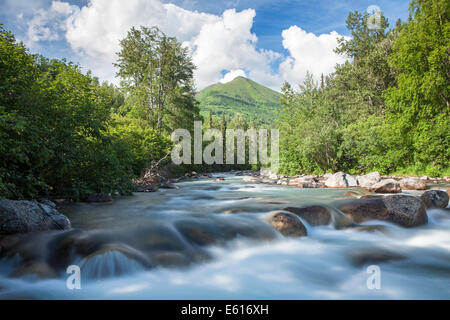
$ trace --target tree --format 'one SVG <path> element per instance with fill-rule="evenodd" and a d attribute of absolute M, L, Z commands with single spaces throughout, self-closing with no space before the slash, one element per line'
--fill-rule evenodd
<path fill-rule="evenodd" d="M 398 137 L 404 141 L 403 147 L 410 156 L 409 163 L 422 167 L 433 166 L 436 173 L 450 166 L 450 106 L 449 102 L 450 92 L 450 8 L 446 0 L 418 0 L 411 2 L 410 13 L 413 19 L 404 25 L 394 46 L 390 64 L 397 74 L 396 84 L 386 91 L 385 96 L 389 108 L 388 119 L 389 124 L 397 129 L 402 134 Z"/>
<path fill-rule="evenodd" d="M 193 119 L 198 118 L 198 108 L 195 98 L 195 91 L 193 79 L 193 72 L 195 68 L 187 51 L 175 38 L 167 36 L 156 27 L 149 28 L 143 27 L 137 29 L 133 27 L 128 33 L 126 38 L 120 41 L 121 50 L 118 54 L 119 58 L 116 66 L 119 70 L 117 74 L 122 80 L 122 86 L 128 96 L 128 111 L 139 109 L 133 114 L 147 120 L 151 128 L 160 132 L 164 131 L 168 133 L 181 124 L 193 126 Z"/>

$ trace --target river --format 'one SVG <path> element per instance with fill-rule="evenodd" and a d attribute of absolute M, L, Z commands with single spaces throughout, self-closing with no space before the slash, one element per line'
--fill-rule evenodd
<path fill-rule="evenodd" d="M 15 278 L 7 277 L 22 262 L 19 256 L 0 260 L 0 299 L 18 298 L 41 299 L 356 299 L 450 299 L 450 215 L 448 210 L 428 210 L 429 223 L 425 226 L 408 229 L 377 221 L 368 222 L 364 225 L 383 225 L 382 231 L 367 232 L 351 228 L 338 228 L 336 222 L 327 226 L 311 227 L 304 222 L 309 236 L 298 238 L 284 238 L 265 221 L 269 212 L 289 206 L 299 207 L 311 204 L 319 204 L 332 207 L 334 202 L 348 197 L 343 189 L 302 189 L 243 182 L 243 178 L 225 173 L 225 182 L 208 179 L 178 183 L 179 189 L 137 194 L 104 204 L 75 203 L 64 211 L 71 221 L 75 231 L 62 233 L 55 232 L 26 237 L 27 248 L 34 252 L 45 246 L 58 248 L 70 237 L 89 248 L 92 241 L 102 248 L 86 258 L 73 251 L 63 263 L 81 266 L 81 290 L 69 290 L 66 285 L 67 273 L 60 271 L 57 279 L 41 280 L 34 276 Z M 370 276 L 368 266 L 374 264 L 380 268 L 380 288 L 369 288 L 367 281 Z M 368 252 L 383 257 L 379 261 L 363 260 Z M 58 254 L 47 252 L 42 255 L 53 254 L 59 262 Z M 237 209 L 238 213 L 229 214 L 228 210 Z"/>

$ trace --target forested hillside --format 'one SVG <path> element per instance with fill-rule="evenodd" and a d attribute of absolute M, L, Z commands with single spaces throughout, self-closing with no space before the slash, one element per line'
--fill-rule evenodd
<path fill-rule="evenodd" d="M 223 114 L 226 119 L 231 119 L 238 113 L 242 114 L 247 122 L 257 125 L 273 123 L 275 119 L 277 119 L 282 107 L 280 100 L 281 96 L 278 92 L 272 90 L 244 77 L 236 77 L 233 81 L 223 84 L 215 84 L 200 91 L 196 97 L 199 102 L 199 105 L 202 116 L 208 118 L 210 111 L 214 117 L 222 117 Z"/>

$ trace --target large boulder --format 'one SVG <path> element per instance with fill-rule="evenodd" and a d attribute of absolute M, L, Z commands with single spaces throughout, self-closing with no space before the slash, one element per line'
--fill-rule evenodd
<path fill-rule="evenodd" d="M 297 215 L 308 223 L 309 225 L 314 226 L 325 225 L 329 225 L 331 221 L 331 213 L 329 209 L 325 207 L 321 206 L 311 206 L 307 207 L 301 208 L 292 207 L 288 207 L 283 209 L 283 211 L 287 211 Z"/>
<path fill-rule="evenodd" d="M 400 185 L 396 180 L 392 179 L 386 179 L 374 184 L 374 185 L 368 188 L 367 189 L 376 193 L 398 193 L 402 192 Z"/>
<path fill-rule="evenodd" d="M 347 181 L 348 187 L 358 187 L 359 184 L 358 183 L 357 178 L 351 175 L 348 175 L 348 173 L 345 177 Z"/>
<path fill-rule="evenodd" d="M 285 212 L 276 212 L 269 216 L 269 223 L 278 231 L 285 236 L 293 237 L 297 237 L 306 236 L 307 232 L 306 228 L 298 218 L 297 216 L 291 213 Z"/>
<path fill-rule="evenodd" d="M 373 185 L 381 181 L 381 176 L 379 172 L 374 172 L 361 176 L 357 177 L 357 180 L 360 187 L 365 188 L 371 187 Z"/>
<path fill-rule="evenodd" d="M 70 229 L 71 224 L 67 217 L 66 217 L 53 208 L 40 203 L 29 201 L 0 200 L 0 235 L 7 235 L 21 233 L 26 233 L 38 231 L 59 230 L 63 230 Z"/>
<path fill-rule="evenodd" d="M 357 199 L 346 202 L 338 206 L 338 209 L 345 213 L 348 216 L 356 223 L 362 223 L 371 220 L 380 220 L 392 223 L 405 227 L 413 227 L 427 224 L 428 220 L 424 203 L 419 198 L 405 195 L 392 195 L 388 196 L 365 199 Z"/>
<path fill-rule="evenodd" d="M 417 178 L 403 178 L 405 179 L 401 179 L 399 182 L 401 189 L 406 190 L 426 190 L 427 186 L 426 182 L 424 180 Z"/>
<path fill-rule="evenodd" d="M 427 208 L 446 208 L 449 202 L 449 196 L 445 191 L 437 190 L 429 190 L 422 194 L 421 198 Z"/>
<path fill-rule="evenodd" d="M 348 183 L 346 179 L 346 174 L 343 172 L 339 172 L 329 176 L 325 181 L 324 183 L 326 187 L 331 188 L 346 188 L 348 187 Z"/>

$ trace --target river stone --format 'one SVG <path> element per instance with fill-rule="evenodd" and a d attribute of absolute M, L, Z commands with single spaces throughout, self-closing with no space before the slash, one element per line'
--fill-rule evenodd
<path fill-rule="evenodd" d="M 367 188 L 371 186 L 376 183 L 380 182 L 381 180 L 381 176 L 379 172 L 375 171 L 366 175 L 360 176 L 357 177 L 357 179 L 359 186 L 363 188 Z"/>
<path fill-rule="evenodd" d="M 314 181 L 310 181 L 312 182 L 306 182 L 300 183 L 295 186 L 298 188 L 309 189 L 313 189 L 320 188 L 324 185 L 318 183 Z"/>
<path fill-rule="evenodd" d="M 343 212 L 352 219 L 355 223 L 361 223 L 372 220 L 380 220 L 392 223 L 405 227 L 413 227 L 427 224 L 428 220 L 424 204 L 420 199 L 412 196 L 402 195 L 392 195 L 383 197 L 366 199 L 357 199 L 345 202 L 337 208 Z"/>
<path fill-rule="evenodd" d="M 426 190 L 427 186 L 426 182 L 418 178 L 404 178 L 399 181 L 401 189 L 406 190 Z"/>
<path fill-rule="evenodd" d="M 225 214 L 232 214 L 245 213 L 246 211 L 242 209 L 230 209 L 223 212 Z"/>
<path fill-rule="evenodd" d="M 179 187 L 172 183 L 166 182 L 164 183 L 162 183 L 159 187 L 159 188 L 164 189 L 179 189 Z"/>
<path fill-rule="evenodd" d="M 141 193 L 145 193 L 156 192 L 158 191 L 158 187 L 155 185 L 147 185 L 145 186 L 136 186 L 136 192 Z"/>
<path fill-rule="evenodd" d="M 396 180 L 392 179 L 386 179 L 376 183 L 367 189 L 376 193 L 401 193 L 402 191 L 400 187 L 400 185 Z"/>
<path fill-rule="evenodd" d="M 113 244 L 107 244 L 103 246 L 83 259 L 82 264 L 86 262 L 95 257 L 111 252 L 119 252 L 124 255 L 128 258 L 134 260 L 138 262 L 143 266 L 149 268 L 153 267 L 153 264 L 147 256 L 142 252 L 130 246 L 123 244 L 117 244 L 111 243 Z"/>
<path fill-rule="evenodd" d="M 352 228 L 353 230 L 367 232 L 372 233 L 376 232 L 380 232 L 384 234 L 388 234 L 389 233 L 387 227 L 382 225 L 357 225 Z"/>
<path fill-rule="evenodd" d="M 55 279 L 59 277 L 57 272 L 52 268 L 45 262 L 41 261 L 31 261 L 29 262 L 24 262 L 9 275 L 9 277 L 14 278 L 19 278 L 27 276 L 36 276 L 42 279 Z"/>
<path fill-rule="evenodd" d="M 151 259 L 154 264 L 158 266 L 168 267 L 166 268 L 184 267 L 190 265 L 191 262 L 188 257 L 187 258 L 184 254 L 177 252 L 158 252 L 151 254 Z"/>
<path fill-rule="evenodd" d="M 246 182 L 261 182 L 261 179 L 259 177 L 255 177 L 251 176 L 252 177 L 244 177 L 243 181 Z"/>
<path fill-rule="evenodd" d="M 324 183 L 326 187 L 331 188 L 344 188 L 348 187 L 348 183 L 345 177 L 347 175 L 343 172 L 339 172 L 330 176 L 326 179 Z"/>
<path fill-rule="evenodd" d="M 447 194 L 450 198 L 450 186 L 446 191 Z"/>
<path fill-rule="evenodd" d="M 350 187 L 356 187 L 358 186 L 358 182 L 356 178 L 354 176 L 346 174 L 346 176 L 345 177 L 349 188 Z"/>
<path fill-rule="evenodd" d="M 86 202 L 91 203 L 104 203 L 113 201 L 113 199 L 111 195 L 110 194 L 98 193 L 99 194 L 95 194 L 91 195 L 85 199 Z"/>
<path fill-rule="evenodd" d="M 177 224 L 177 230 L 182 234 L 184 238 L 190 242 L 200 246 L 206 246 L 214 244 L 216 240 L 212 232 L 210 232 L 204 227 L 199 226 L 193 223 L 186 222 L 182 222 Z"/>
<path fill-rule="evenodd" d="M 366 249 L 350 254 L 350 262 L 357 267 L 361 267 L 367 265 L 371 265 L 375 264 L 384 263 L 406 259 L 406 257 L 400 254 L 390 251 L 382 249 Z"/>
<path fill-rule="evenodd" d="M 65 230 L 71 227 L 70 221 L 63 215 L 54 209 L 46 205 L 28 201 L 0 200 L 0 235 L 7 235 L 19 233 L 26 233 L 38 231 L 59 230 Z"/>
<path fill-rule="evenodd" d="M 303 223 L 299 220 L 297 216 L 291 213 L 283 212 L 274 212 L 269 218 L 269 223 L 284 236 L 295 237 L 307 236 L 307 231 Z"/>
<path fill-rule="evenodd" d="M 295 214 L 306 221 L 310 225 L 312 226 L 329 225 L 331 221 L 331 213 L 329 209 L 325 207 L 321 206 L 311 206 L 307 207 L 301 208 L 290 207 L 284 208 L 283 211 L 287 211 Z"/>
<path fill-rule="evenodd" d="M 430 190 L 423 193 L 420 197 L 425 204 L 426 208 L 446 208 L 449 202 L 449 196 L 446 192 L 439 190 Z"/>
<path fill-rule="evenodd" d="M 353 191 L 348 191 L 344 193 L 345 196 L 356 197 L 360 197 L 361 195 L 360 193 Z"/>
<path fill-rule="evenodd" d="M 49 207 L 53 209 L 57 209 L 57 207 L 55 203 L 48 199 L 43 199 L 39 200 L 39 203 L 46 205 Z"/>

